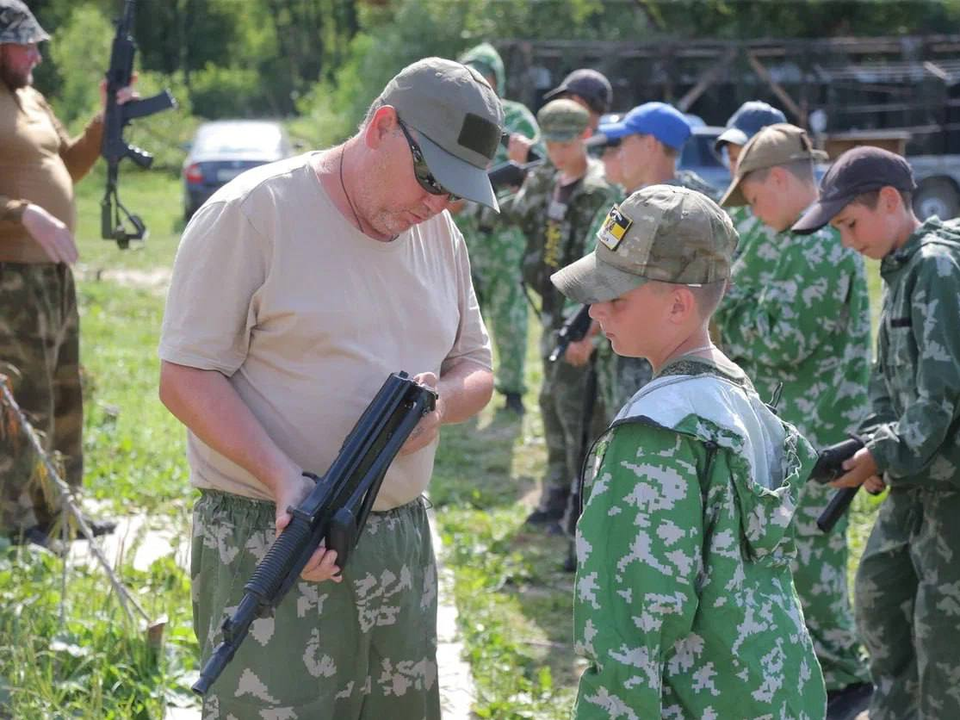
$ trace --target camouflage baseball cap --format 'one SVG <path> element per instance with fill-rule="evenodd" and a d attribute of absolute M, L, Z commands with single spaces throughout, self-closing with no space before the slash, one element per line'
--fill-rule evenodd
<path fill-rule="evenodd" d="M 799 160 L 822 161 L 827 159 L 827 154 L 822 151 L 814 149 L 811 140 L 803 129 L 788 123 L 778 123 L 762 128 L 744 145 L 738 160 L 736 175 L 719 203 L 723 206 L 742 206 L 748 204 L 742 192 L 742 182 L 749 173 L 791 163 Z"/>
<path fill-rule="evenodd" d="M 400 120 L 417 131 L 419 144 L 428 168 L 442 186 L 452 193 L 498 210 L 496 195 L 488 179 L 487 170 L 499 147 L 504 119 L 502 105 L 494 90 L 476 70 L 460 63 L 437 57 L 428 57 L 407 66 L 388 83 L 379 98 L 382 103 L 394 107 Z"/>
<path fill-rule="evenodd" d="M 635 192 L 621 204 L 613 206 L 597 235 L 598 242 L 595 251 L 553 274 L 550 281 L 566 296 L 582 304 L 609 301 L 651 280 L 686 285 L 704 285 L 728 279 L 738 236 L 728 215 L 715 203 L 700 192 L 674 185 L 653 185 Z"/>
<path fill-rule="evenodd" d="M 29 44 L 49 40 L 50 36 L 45 32 L 27 6 L 20 0 L 0 0 L 0 43 Z"/>
<path fill-rule="evenodd" d="M 543 106 L 537 114 L 537 119 L 544 141 L 555 142 L 565 142 L 573 139 L 583 133 L 588 128 L 590 116 L 588 111 L 575 101 L 568 99 L 556 99 Z"/>

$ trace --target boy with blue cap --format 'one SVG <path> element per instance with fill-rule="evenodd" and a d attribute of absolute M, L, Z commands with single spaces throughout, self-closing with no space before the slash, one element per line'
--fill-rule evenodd
<path fill-rule="evenodd" d="M 680 151 L 691 135 L 692 128 L 687 117 L 671 105 L 661 102 L 648 102 L 634 108 L 617 122 L 600 125 L 597 136 L 587 142 L 593 146 L 616 147 L 620 172 L 619 180 L 626 192 L 616 199 L 621 202 L 627 195 L 653 184 L 665 184 L 686 187 L 716 199 L 716 191 L 693 171 L 677 171 L 676 164 Z M 601 345 L 598 361 L 598 385 L 606 407 L 611 410 L 618 408 L 638 389 L 650 379 L 652 373 L 649 363 L 643 358 L 619 357 Z M 593 247 L 598 232 L 606 218 L 606 209 L 601 209 L 591 223 L 584 246 Z"/>

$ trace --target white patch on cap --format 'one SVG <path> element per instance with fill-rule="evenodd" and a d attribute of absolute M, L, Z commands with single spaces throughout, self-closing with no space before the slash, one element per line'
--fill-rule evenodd
<path fill-rule="evenodd" d="M 629 229 L 633 224 L 633 220 L 622 213 L 619 205 L 614 205 L 607 215 L 601 227 L 597 233 L 597 239 L 611 251 L 615 251 L 618 246 L 621 242 Z"/>

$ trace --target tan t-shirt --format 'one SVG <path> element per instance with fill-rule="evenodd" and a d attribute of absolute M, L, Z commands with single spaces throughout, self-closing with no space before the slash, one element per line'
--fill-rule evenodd
<path fill-rule="evenodd" d="M 250 170 L 217 192 L 189 223 L 178 250 L 164 318 L 159 353 L 164 361 L 224 373 L 278 446 L 303 468 L 321 474 L 329 468 L 345 437 L 391 372 L 406 370 L 411 376 L 428 371 L 440 375 L 452 361 L 463 358 L 490 369 L 491 349 L 472 286 L 468 257 L 462 237 L 447 212 L 412 228 L 390 243 L 377 242 L 354 229 L 332 204 L 310 164 L 310 154 Z M 188 453 L 192 484 L 255 498 L 274 500 L 263 483 L 188 432 Z M 414 500 L 429 484 L 436 443 L 420 451 L 396 459 L 388 472 L 374 508 L 382 511 Z"/>

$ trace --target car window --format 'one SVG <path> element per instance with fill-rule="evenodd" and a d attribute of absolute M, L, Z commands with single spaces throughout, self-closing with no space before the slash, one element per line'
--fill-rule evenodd
<path fill-rule="evenodd" d="M 217 154 L 255 152 L 265 152 L 277 153 L 281 145 L 283 138 L 280 128 L 270 125 L 259 125 L 255 126 L 211 126 L 200 129 L 194 147 L 196 153 Z"/>

